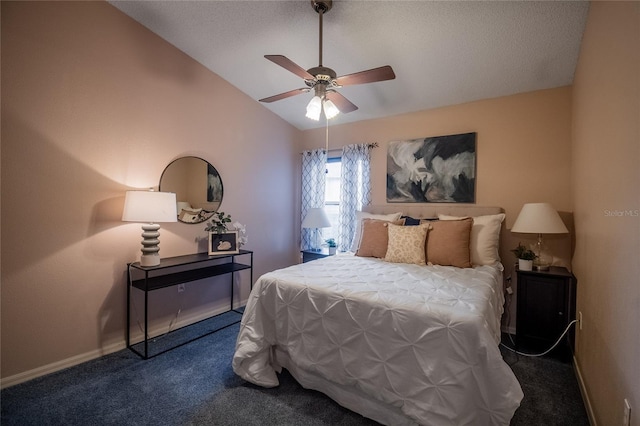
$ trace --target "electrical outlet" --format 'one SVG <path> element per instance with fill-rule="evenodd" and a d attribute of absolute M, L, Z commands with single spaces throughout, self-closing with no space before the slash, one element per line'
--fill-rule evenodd
<path fill-rule="evenodd" d="M 624 412 L 622 425 L 625 426 L 629 426 L 632 424 L 630 423 L 631 417 L 631 407 L 629 401 L 625 397 L 624 402 Z"/>
<path fill-rule="evenodd" d="M 512 287 L 510 286 L 506 288 L 506 292 L 510 295 L 514 294 L 513 293 Z"/>
<path fill-rule="evenodd" d="M 578 318 L 579 330 L 582 330 L 583 328 L 583 318 L 582 313 L 580 310 L 578 313 Z"/>
<path fill-rule="evenodd" d="M 185 284 L 178 284 L 178 293 L 180 293 L 184 291 L 185 289 Z"/>

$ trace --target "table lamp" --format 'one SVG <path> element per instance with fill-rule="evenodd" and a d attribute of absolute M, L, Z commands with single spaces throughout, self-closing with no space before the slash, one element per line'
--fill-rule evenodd
<path fill-rule="evenodd" d="M 548 203 L 528 203 L 523 206 L 510 232 L 521 233 L 533 233 L 538 234 L 538 240 L 536 250 L 537 259 L 534 262 L 534 269 L 540 271 L 547 271 L 549 268 L 549 260 L 543 257 L 543 243 L 542 234 L 560 234 L 569 232 L 555 209 Z"/>
<path fill-rule="evenodd" d="M 308 228 L 315 229 L 315 246 L 311 249 L 314 251 L 321 251 L 319 239 L 319 235 L 318 228 L 327 228 L 332 226 L 323 208 L 310 208 L 307 213 L 302 223 L 302 228 Z"/>
<path fill-rule="evenodd" d="M 142 253 L 140 261 L 140 266 L 156 266 L 160 264 L 159 249 L 159 226 L 156 222 L 177 222 L 176 193 L 148 191 L 126 191 L 122 220 L 132 222 L 143 222 L 142 229 Z"/>

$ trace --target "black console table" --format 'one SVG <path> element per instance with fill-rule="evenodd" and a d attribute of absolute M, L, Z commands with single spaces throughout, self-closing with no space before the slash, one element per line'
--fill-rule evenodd
<path fill-rule="evenodd" d="M 128 281 L 127 290 L 127 322 L 126 341 L 127 347 L 144 359 L 147 359 L 211 334 L 238 323 L 240 319 L 232 323 L 205 333 L 149 356 L 148 314 L 149 292 L 168 287 L 175 286 L 200 279 L 227 274 L 231 274 L 231 300 L 229 310 L 204 319 L 209 319 L 232 311 L 242 315 L 242 312 L 235 310 L 233 306 L 234 272 L 249 269 L 251 275 L 250 282 L 252 288 L 253 282 L 253 251 L 241 250 L 236 254 L 210 255 L 202 253 L 166 258 L 161 259 L 160 265 L 149 267 L 141 266 L 139 262 L 129 263 L 127 270 Z M 131 324 L 131 295 L 133 288 L 144 292 L 144 340 L 134 345 L 143 344 L 144 348 L 143 352 L 137 350 L 131 342 L 130 328 Z M 250 257 L 250 263 L 240 263 L 235 259 L 240 256 Z"/>

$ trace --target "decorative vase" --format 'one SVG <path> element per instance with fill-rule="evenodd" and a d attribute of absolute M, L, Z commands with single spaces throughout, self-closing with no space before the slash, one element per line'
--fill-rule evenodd
<path fill-rule="evenodd" d="M 338 248 L 335 247 L 328 247 L 329 255 L 334 255 L 336 253 L 336 249 Z"/>
<path fill-rule="evenodd" d="M 519 270 L 524 271 L 531 271 L 533 268 L 533 260 L 518 259 L 518 264 Z"/>

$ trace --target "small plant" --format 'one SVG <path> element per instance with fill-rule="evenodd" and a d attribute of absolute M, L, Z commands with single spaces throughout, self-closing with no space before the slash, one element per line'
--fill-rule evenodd
<path fill-rule="evenodd" d="M 213 232 L 219 234 L 227 232 L 227 223 L 231 223 L 231 216 L 227 215 L 223 212 L 215 212 L 212 217 L 210 222 L 205 226 L 205 231 L 209 232 Z"/>
<path fill-rule="evenodd" d="M 326 242 L 328 247 L 337 247 L 337 246 L 336 242 L 334 238 L 330 238 L 324 241 Z"/>
<path fill-rule="evenodd" d="M 205 231 L 220 234 L 230 231 L 227 224 L 231 222 L 231 216 L 222 212 L 215 212 L 212 217 L 210 222 L 206 224 Z M 242 246 L 248 242 L 248 238 L 246 234 L 246 226 L 236 221 L 231 225 L 232 227 L 231 231 L 238 231 L 238 245 Z"/>
<path fill-rule="evenodd" d="M 538 257 L 537 256 L 534 251 L 528 249 L 523 245 L 519 243 L 517 247 L 516 248 L 511 250 L 515 255 L 518 259 L 527 260 L 534 260 Z"/>

